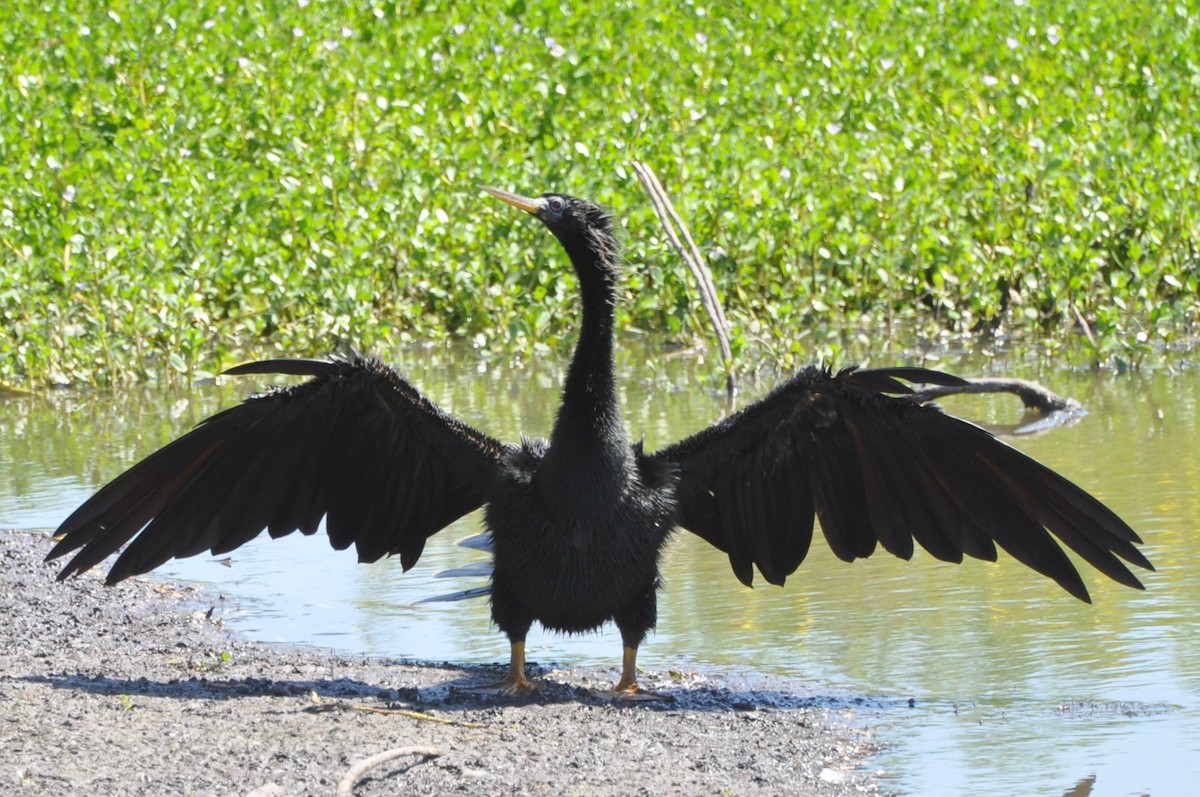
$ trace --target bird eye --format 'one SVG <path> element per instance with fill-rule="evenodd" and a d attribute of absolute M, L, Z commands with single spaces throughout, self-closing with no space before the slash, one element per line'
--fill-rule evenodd
<path fill-rule="evenodd" d="M 548 202 L 547 205 L 550 211 L 556 215 L 561 215 L 565 207 L 564 201 L 560 198 L 556 197 L 551 197 Z"/>

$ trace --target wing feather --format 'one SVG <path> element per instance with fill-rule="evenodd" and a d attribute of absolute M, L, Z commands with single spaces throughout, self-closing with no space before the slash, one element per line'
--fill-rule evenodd
<path fill-rule="evenodd" d="M 266 529 L 273 538 L 295 532 L 313 534 L 324 517 L 332 546 L 340 549 L 355 545 L 363 562 L 398 553 L 406 570 L 416 562 L 428 537 L 484 502 L 505 446 L 440 410 L 388 366 L 356 356 L 334 360 L 277 359 L 242 365 L 227 374 L 285 374 L 311 377 L 307 382 L 252 397 L 201 422 L 195 429 L 142 460 L 98 491 L 63 522 L 48 560 L 76 551 L 59 578 L 87 570 L 124 546 L 108 575 L 108 583 L 151 570 L 171 558 L 232 551 Z"/>
<path fill-rule="evenodd" d="M 678 473 L 679 524 L 728 554 L 737 578 L 750 585 L 755 567 L 770 583 L 782 583 L 803 561 L 811 541 L 814 514 L 835 556 L 848 561 L 870 555 L 878 544 L 894 555 L 910 559 L 917 543 L 939 559 L 959 563 L 965 556 L 995 561 L 998 545 L 1023 564 L 1051 578 L 1072 595 L 1089 601 L 1086 587 L 1060 542 L 1108 577 L 1131 587 L 1143 586 L 1124 563 L 1154 569 L 1135 545 L 1142 541 L 1124 521 L 1087 492 L 978 427 L 905 397 L 914 391 L 900 380 L 942 385 L 963 384 L 960 378 L 923 368 L 831 371 L 810 367 L 765 397 L 716 425 L 651 455 Z"/>
<path fill-rule="evenodd" d="M 877 544 L 878 535 L 872 525 L 865 496 L 865 486 L 859 459 L 844 425 L 837 420 L 820 422 L 814 429 L 814 463 L 812 484 L 817 516 L 820 521 L 826 537 L 836 556 L 846 561 L 870 556 Z"/>

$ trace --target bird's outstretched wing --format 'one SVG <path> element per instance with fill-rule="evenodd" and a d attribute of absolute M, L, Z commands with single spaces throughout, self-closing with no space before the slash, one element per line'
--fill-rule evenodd
<path fill-rule="evenodd" d="M 976 426 L 903 397 L 913 391 L 899 380 L 929 384 L 960 385 L 959 378 L 920 368 L 840 371 L 809 367 L 764 398 L 718 424 L 651 455 L 678 470 L 679 524 L 728 554 L 736 576 L 750 586 L 755 565 L 769 583 L 780 584 L 803 562 L 811 542 L 815 515 L 834 554 L 846 561 L 871 555 L 877 544 L 901 558 L 911 558 L 915 541 L 939 559 L 960 563 L 964 555 L 995 561 L 997 545 L 1082 600 L 1090 600 L 1079 574 L 1050 533 L 1107 576 L 1134 588 L 1143 586 L 1118 557 L 1143 568 L 1154 569 L 1134 545 L 1142 541 L 1124 521 L 1087 492 Z"/>
<path fill-rule="evenodd" d="M 341 550 L 355 543 L 360 561 L 374 561 L 386 554 L 399 554 L 404 570 L 416 563 L 428 537 L 483 503 L 505 446 L 443 412 L 385 364 L 356 357 L 334 360 L 276 359 L 231 368 L 229 374 L 284 374 L 312 376 L 307 382 L 257 395 L 202 422 L 192 431 L 149 456 L 110 482 L 66 519 L 55 534 L 59 541 L 46 558 L 53 559 L 81 548 L 61 572 L 60 579 L 87 570 L 131 540 L 106 577 L 109 584 L 152 569 L 171 558 L 231 551 L 267 529 L 273 538 L 298 530 L 311 535 L 324 517 L 332 546 Z"/>

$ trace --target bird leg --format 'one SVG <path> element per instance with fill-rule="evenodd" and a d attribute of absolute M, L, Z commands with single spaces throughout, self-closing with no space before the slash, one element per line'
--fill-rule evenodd
<path fill-rule="evenodd" d="M 478 687 L 471 687 L 463 690 L 479 694 L 488 694 L 504 696 L 515 696 L 531 694 L 537 690 L 536 685 L 526 677 L 524 670 L 525 664 L 525 641 L 512 641 L 509 671 L 505 678 L 496 683 Z"/>
<path fill-rule="evenodd" d="M 622 674 L 620 679 L 612 691 L 617 693 L 621 693 L 625 692 L 634 693 L 641 690 L 637 683 L 636 670 L 636 659 L 637 649 L 633 647 L 623 647 L 623 659 Z"/>
<path fill-rule="evenodd" d="M 660 694 L 642 689 L 637 682 L 637 670 L 636 665 L 637 647 L 625 646 L 623 650 L 623 658 L 622 673 L 620 679 L 613 689 L 605 691 L 605 695 L 617 701 L 661 701 L 674 702 L 674 698 L 669 695 Z"/>

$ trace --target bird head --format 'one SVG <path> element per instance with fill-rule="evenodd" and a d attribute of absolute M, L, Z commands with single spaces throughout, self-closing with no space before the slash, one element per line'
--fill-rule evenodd
<path fill-rule="evenodd" d="M 586 264 L 591 264 L 603 271 L 615 274 L 618 267 L 618 248 L 612 215 L 596 203 L 562 194 L 546 193 L 536 197 L 526 197 L 499 189 L 483 186 L 482 190 L 506 203 L 533 215 L 549 228 L 567 251 L 578 269 Z"/>

